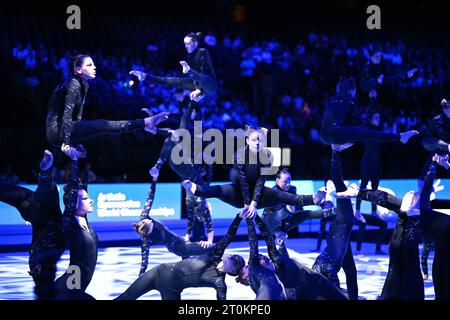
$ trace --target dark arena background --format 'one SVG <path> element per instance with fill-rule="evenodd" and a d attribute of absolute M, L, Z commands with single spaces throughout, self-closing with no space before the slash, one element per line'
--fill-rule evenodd
<path fill-rule="evenodd" d="M 92 207 L 87 216 L 90 231 L 77 224 L 78 231 L 99 236 L 91 276 L 80 296 L 55 295 L 63 299 L 94 298 L 98 300 L 116 299 L 138 278 L 141 265 L 141 237 L 131 225 L 143 219 L 152 178 L 148 171 L 156 165 L 171 129 L 178 129 L 191 92 L 197 89 L 204 95 L 187 118 L 201 120 L 203 131 L 214 129 L 225 137 L 226 130 L 263 127 L 279 133 L 278 140 L 271 136 L 266 143 L 282 167 L 287 169 L 298 194 L 309 195 L 326 186 L 325 200 L 305 205 L 304 209 L 323 211 L 330 203 L 335 208 L 284 230 L 288 236 L 285 242 L 290 258 L 305 267 L 320 271 L 316 266 L 326 247 L 333 248 L 334 235 L 330 235 L 329 227 L 341 213 L 338 201 L 352 201 L 353 222 L 346 225 L 347 253 L 353 256 L 358 288 L 356 294 L 349 286 L 350 271 L 343 269 L 342 255 L 338 260 L 337 276 L 342 295 L 353 300 L 421 300 L 450 299 L 449 293 L 436 294 L 436 281 L 450 290 L 448 277 L 440 280 L 436 259 L 449 271 L 448 219 L 450 180 L 446 169 L 438 165 L 431 197 L 431 207 L 441 215 L 445 241 L 427 233 L 426 223 L 421 220 L 415 231 L 412 257 L 405 258 L 411 244 L 404 240 L 401 254 L 396 251 L 391 238 L 401 223 L 395 209 L 355 199 L 336 201 L 330 168 L 332 149 L 322 130 L 339 81 L 352 78 L 357 87 L 352 111 L 335 105 L 333 127 L 338 118 L 346 118 L 346 127 L 372 129 L 397 138 L 375 143 L 367 135 L 359 140 L 352 131 L 343 140 L 332 134 L 333 143 L 355 142 L 351 148 L 341 152 L 342 174 L 346 184 L 369 189 L 378 181 L 378 190 L 401 199 L 410 190 L 421 192 L 421 185 L 436 151 L 442 158 L 449 153 L 450 124 L 446 114 L 450 97 L 450 16 L 445 4 L 431 1 L 377 2 L 346 0 L 322 1 L 260 1 L 220 0 L 216 1 L 132 1 L 14 2 L 0 4 L 0 300 L 37 300 L 43 297 L 29 273 L 36 250 L 46 250 L 35 243 L 46 237 L 48 219 L 62 220 L 60 216 L 32 222 L 23 214 L 35 201 L 44 149 L 53 154 L 52 179 L 58 189 L 61 212 L 73 219 L 76 208 L 65 206 L 64 186 L 71 181 L 72 163 L 59 144 L 52 144 L 47 140 L 46 125 L 50 98 L 54 89 L 72 76 L 71 57 L 80 53 L 91 57 L 96 68 L 95 80 L 90 78 L 85 100 L 75 101 L 75 107 L 82 103 L 82 116 L 74 121 L 141 119 L 163 112 L 171 112 L 156 134 L 142 127 L 135 130 L 120 129 L 113 134 L 100 134 L 81 142 L 88 155 L 78 161 L 81 178 L 86 184 Z M 217 198 L 199 199 L 194 205 L 185 199 L 190 197 L 181 183 L 185 179 L 195 180 L 192 172 L 181 176 L 167 161 L 160 168 L 150 215 L 185 241 L 188 225 L 194 230 L 189 243 L 200 241 L 205 246 L 218 243 L 225 235 L 236 214 L 249 207 L 233 206 Z M 153 76 L 186 77 L 179 62 L 187 58 L 186 37 L 191 32 L 201 32 L 196 45 L 207 50 L 215 74 L 216 90 L 205 93 L 200 81 L 188 91 L 154 80 Z M 390 268 L 399 253 L 414 271 L 392 269 L 401 278 L 418 279 L 422 295 L 404 294 L 414 290 L 397 284 L 397 295 L 386 294 Z M 240 171 L 231 163 L 210 165 L 210 186 L 242 182 L 241 174 L 250 175 L 248 168 Z M 147 271 L 169 262 L 185 262 L 167 244 L 150 244 Z M 247 225 L 244 220 L 223 255 L 241 255 L 247 262 L 250 256 Z M 216 300 L 216 288 L 200 283 L 180 289 L 182 300 Z M 226 275 L 227 300 L 254 300 L 258 293 Z M 64 232 L 65 249 L 56 261 L 55 279 L 65 274 L 76 249 Z M 424 196 L 416 207 L 407 211 L 409 222 L 423 217 Z M 138 300 L 161 300 L 160 290 L 149 286 Z M 276 170 L 263 181 L 271 189 L 288 175 L 275 176 Z M 12 190 L 34 194 L 19 201 L 9 199 Z M 256 227 L 260 253 L 268 255 L 268 246 Z M 400 133 L 418 131 L 406 143 L 400 142 Z M 271 211 L 257 206 L 259 216 L 268 217 Z M 146 72 L 147 78 L 142 81 L 131 70 Z M 446 242 L 438 251 L 438 260 L 432 243 Z M 292 216 L 283 203 L 276 210 L 285 210 L 283 218 Z M 249 197 L 254 200 L 255 179 L 250 185 Z M 194 211 L 201 201 L 207 213 Z M 176 304 L 171 307 L 175 316 L 179 307 L 189 304 Z M 283 306 L 277 303 L 273 305 L 272 315 Z M 274 236 L 276 241 L 283 226 L 281 222 Z M 377 52 L 380 58 L 379 64 L 372 61 Z M 411 210 L 421 211 L 413 219 Z M 62 107 L 70 104 L 66 95 Z M 217 150 L 225 153 L 226 143 Z M 319 293 L 314 299 L 327 299 Z M 431 119 L 440 115 L 441 122 Z"/>

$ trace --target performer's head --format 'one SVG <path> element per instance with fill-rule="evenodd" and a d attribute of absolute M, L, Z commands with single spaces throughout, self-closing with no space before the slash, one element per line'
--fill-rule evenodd
<path fill-rule="evenodd" d="M 441 104 L 442 109 L 444 114 L 445 114 L 447 118 L 450 118 L 450 105 L 446 99 L 442 99 Z"/>
<path fill-rule="evenodd" d="M 237 283 L 240 283 L 244 285 L 249 286 L 250 285 L 249 278 L 249 269 L 248 265 L 247 265 L 242 268 L 241 272 L 237 275 L 236 279 L 235 279 Z M 263 267 L 272 271 L 275 271 L 275 267 L 270 258 L 261 254 L 258 254 L 258 256 L 259 264 Z"/>
<path fill-rule="evenodd" d="M 413 191 L 408 191 L 403 197 L 401 205 L 400 210 L 404 212 L 407 212 L 411 210 L 419 209 L 420 201 L 420 193 L 412 190 Z"/>
<path fill-rule="evenodd" d="M 135 228 L 136 232 L 140 234 L 142 236 L 148 236 L 153 230 L 153 221 L 150 219 L 143 219 L 137 223 L 134 223 L 133 226 Z"/>
<path fill-rule="evenodd" d="M 242 270 L 245 266 L 245 261 L 242 257 L 242 256 L 234 254 L 235 255 L 228 255 L 224 256 L 217 266 L 217 270 L 228 274 L 231 276 L 238 276 L 242 271 Z"/>
<path fill-rule="evenodd" d="M 260 127 L 261 128 L 255 128 L 248 126 L 246 128 L 246 142 L 249 147 L 250 151 L 257 153 L 265 147 L 265 145 L 268 129 Z"/>
<path fill-rule="evenodd" d="M 184 37 L 184 44 L 186 49 L 188 53 L 192 53 L 198 46 L 199 40 L 199 38 L 201 34 L 200 32 L 197 33 L 191 32 Z"/>
<path fill-rule="evenodd" d="M 248 265 L 245 265 L 242 269 L 241 271 L 235 279 L 237 283 L 240 283 L 246 286 L 250 286 L 249 275 L 249 269 Z"/>
<path fill-rule="evenodd" d="M 81 77 L 83 80 L 87 80 L 94 79 L 96 76 L 96 67 L 92 59 L 89 55 L 81 54 L 72 57 L 70 63 L 69 62 L 70 71 L 72 75 Z"/>
<path fill-rule="evenodd" d="M 380 64 L 382 55 L 381 51 L 377 51 L 379 50 L 375 51 L 371 54 L 370 59 L 373 64 Z"/>
<path fill-rule="evenodd" d="M 75 214 L 81 216 L 86 216 L 86 214 L 92 212 L 93 210 L 93 201 L 89 196 L 86 190 L 86 186 L 81 183 L 81 181 L 80 180 L 79 187 L 77 194 L 77 198 L 76 209 Z M 67 184 L 64 186 L 64 190 L 63 201 L 65 206 L 69 205 L 70 198 L 69 187 Z"/>
<path fill-rule="evenodd" d="M 280 188 L 285 191 L 288 191 L 290 187 L 291 183 L 291 175 L 288 169 L 284 168 L 283 168 L 279 170 L 276 176 L 276 182 L 279 188 Z"/>
<path fill-rule="evenodd" d="M 341 78 L 341 80 L 337 83 L 336 90 L 337 93 L 343 93 L 351 95 L 353 97 L 355 97 L 356 93 L 356 86 L 355 82 L 353 78 Z"/>
<path fill-rule="evenodd" d="M 374 112 L 373 114 L 372 112 L 371 120 L 371 124 L 375 126 L 379 126 L 381 121 L 381 117 L 379 112 Z"/>

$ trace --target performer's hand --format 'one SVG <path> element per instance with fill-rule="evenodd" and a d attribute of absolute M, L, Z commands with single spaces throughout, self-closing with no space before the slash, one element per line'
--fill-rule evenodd
<path fill-rule="evenodd" d="M 288 237 L 287 233 L 282 231 L 278 231 L 275 233 L 276 239 L 276 243 L 280 246 L 282 246 L 285 242 L 285 241 Z"/>
<path fill-rule="evenodd" d="M 246 218 L 251 219 L 255 218 L 254 217 L 257 213 L 257 209 L 255 203 L 254 205 L 252 200 L 252 203 L 248 206 L 247 210 L 247 214 Z"/>
<path fill-rule="evenodd" d="M 184 237 L 185 242 L 189 242 L 190 241 L 190 237 L 189 234 L 186 234 Z"/>
<path fill-rule="evenodd" d="M 189 96 L 190 96 L 190 99 L 196 102 L 198 102 L 204 98 L 205 96 L 200 89 L 195 89 L 197 90 L 192 91 Z"/>
<path fill-rule="evenodd" d="M 244 205 L 244 207 L 239 214 L 239 217 L 243 219 L 247 218 L 248 213 L 248 209 L 249 205 Z"/>
<path fill-rule="evenodd" d="M 75 144 L 75 149 L 78 151 L 80 159 L 81 158 L 86 158 L 87 154 L 87 152 L 83 145 L 79 144 L 77 144 L 76 146 Z"/>
<path fill-rule="evenodd" d="M 377 91 L 375 90 L 370 90 L 369 93 L 369 98 L 376 98 L 377 96 Z"/>
<path fill-rule="evenodd" d="M 206 241 L 200 241 L 199 243 L 203 248 L 207 248 L 213 245 L 211 244 L 213 243 Z"/>
<path fill-rule="evenodd" d="M 444 155 L 444 156 L 436 154 L 435 154 L 431 160 L 436 162 L 443 167 L 447 169 L 449 169 L 450 168 L 450 164 L 448 162 L 448 155 Z"/>
<path fill-rule="evenodd" d="M 182 74 L 187 74 L 190 70 L 191 69 L 187 62 L 185 61 L 181 61 L 179 62 L 180 64 L 183 68 L 182 72 L 184 73 Z"/>
<path fill-rule="evenodd" d="M 131 75 L 133 75 L 137 77 L 139 81 L 141 81 L 145 80 L 147 74 L 141 71 L 135 70 L 133 70 L 128 73 Z"/>
<path fill-rule="evenodd" d="M 326 191 L 321 189 L 326 189 L 323 187 L 317 191 L 314 195 L 313 197 L 313 201 L 315 205 L 320 205 L 323 201 L 324 200 L 326 195 Z"/>
<path fill-rule="evenodd" d="M 38 265 L 34 266 L 32 270 L 28 272 L 30 276 L 38 276 L 41 272 L 42 268 L 41 264 L 36 264 Z"/>
<path fill-rule="evenodd" d="M 379 84 L 382 84 L 384 78 L 384 74 L 382 74 L 378 76 L 377 81 Z"/>
<path fill-rule="evenodd" d="M 418 69 L 419 68 L 414 68 L 412 69 L 408 71 L 407 70 L 407 74 L 408 78 L 412 78 L 414 75 L 416 71 L 417 73 Z"/>
<path fill-rule="evenodd" d="M 290 212 L 292 213 L 295 212 L 295 206 L 287 205 L 286 204 L 286 209 Z"/>
<path fill-rule="evenodd" d="M 79 152 L 73 147 L 69 145 L 63 143 L 61 147 L 61 151 L 67 155 L 73 160 L 78 160 L 79 156 Z"/>
<path fill-rule="evenodd" d="M 168 112 L 162 112 L 155 115 L 145 118 L 145 130 L 148 131 L 152 131 L 157 125 L 166 120 L 167 120 L 170 113 Z"/>

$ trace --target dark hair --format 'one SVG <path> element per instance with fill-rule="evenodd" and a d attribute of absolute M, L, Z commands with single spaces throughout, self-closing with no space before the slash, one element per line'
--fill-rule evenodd
<path fill-rule="evenodd" d="M 63 189 L 64 191 L 63 198 L 63 202 L 65 206 L 67 206 L 69 202 L 69 196 L 70 198 L 69 189 L 69 184 L 65 184 Z M 87 193 L 87 185 L 84 184 L 81 179 L 79 179 L 78 184 L 78 190 L 82 189 L 86 191 Z"/>
<path fill-rule="evenodd" d="M 336 90 L 339 93 L 349 93 L 350 90 L 352 90 L 356 89 L 356 85 L 354 79 L 351 77 L 346 79 L 345 78 L 341 78 L 339 82 L 337 83 Z"/>
<path fill-rule="evenodd" d="M 242 273 L 239 273 L 237 277 L 235 279 L 236 282 L 239 283 L 240 283 L 246 286 L 250 286 L 250 284 L 249 277 L 244 278 Z"/>
<path fill-rule="evenodd" d="M 245 128 L 245 134 L 247 137 L 251 134 L 249 133 L 258 132 L 258 133 L 261 132 L 265 134 L 263 135 L 267 135 L 267 134 L 269 130 L 267 128 L 261 127 L 253 127 L 249 125 L 246 125 Z"/>
<path fill-rule="evenodd" d="M 90 57 L 89 55 L 83 54 L 79 54 L 71 57 L 68 65 L 69 69 L 69 73 L 73 75 L 77 75 L 76 70 L 77 67 L 81 67 L 84 61 L 84 59 Z"/>
<path fill-rule="evenodd" d="M 287 168 L 280 168 L 277 173 L 276 176 L 276 177 L 278 180 L 281 176 L 281 174 L 287 174 L 291 175 L 291 174 Z"/>
<path fill-rule="evenodd" d="M 242 271 L 242 270 L 245 266 L 245 260 L 239 255 L 233 255 L 233 259 L 236 264 L 237 264 L 237 269 L 236 273 L 228 273 L 232 276 L 237 276 L 241 275 Z"/>
<path fill-rule="evenodd" d="M 194 41 L 199 42 L 200 38 L 202 34 L 201 32 L 192 32 L 188 33 L 185 37 L 189 37 L 193 39 Z"/>

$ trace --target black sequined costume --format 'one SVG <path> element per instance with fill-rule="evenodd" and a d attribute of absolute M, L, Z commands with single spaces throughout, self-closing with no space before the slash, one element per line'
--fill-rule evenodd
<path fill-rule="evenodd" d="M 86 121 L 82 120 L 83 109 L 88 89 L 88 83 L 77 76 L 74 77 L 57 86 L 50 97 L 46 122 L 46 133 L 48 141 L 54 146 L 59 147 L 63 144 L 78 144 L 104 134 L 113 135 L 118 135 L 124 132 L 133 131 L 139 129 L 144 129 L 145 126 L 144 119 L 115 121 L 105 120 L 102 119 Z"/>
<path fill-rule="evenodd" d="M 168 229 L 164 224 L 157 220 L 152 219 L 149 214 L 152 206 L 156 188 L 156 182 L 152 182 L 146 203 L 141 214 L 141 219 L 151 219 L 153 223 L 153 228 L 151 233 L 146 236 L 141 236 L 141 255 L 142 259 L 140 272 L 140 276 L 146 271 L 148 264 L 149 248 L 153 245 L 165 245 L 169 251 L 179 256 L 185 257 L 188 256 L 205 254 L 211 250 L 210 248 L 204 248 L 197 242 L 186 242 L 184 239 Z"/>
<path fill-rule="evenodd" d="M 330 300 L 347 300 L 346 296 L 329 280 L 321 274 L 305 266 L 299 262 L 290 258 L 286 248 L 284 244 L 277 249 L 271 235 L 268 231 L 262 219 L 257 215 L 255 219 L 266 243 L 268 252 L 271 259 L 275 266 L 275 270 L 276 274 L 283 284 L 287 293 L 288 289 L 294 289 L 294 295 L 288 298 L 299 300 L 315 300 L 320 298 Z"/>
<path fill-rule="evenodd" d="M 57 279 L 55 285 L 60 295 L 59 299 L 71 299 L 74 293 L 81 297 L 88 296 L 85 292 L 93 276 L 97 262 L 98 250 L 98 239 L 97 235 L 90 225 L 86 217 L 86 222 L 88 227 L 88 231 L 82 228 L 75 217 L 78 198 L 78 193 L 81 188 L 85 188 L 81 181 L 78 166 L 78 161 L 72 160 L 71 174 L 68 184 L 68 190 L 65 196 L 65 207 L 63 215 L 63 224 L 62 224 L 64 236 L 67 240 L 70 252 L 70 257 L 69 268 L 61 277 Z M 80 288 L 69 288 L 68 283 L 73 273 L 71 267 L 79 268 L 80 274 Z"/>
<path fill-rule="evenodd" d="M 29 265 L 33 279 L 36 285 L 34 290 L 38 299 L 51 299 L 54 293 L 54 285 L 56 269 L 56 264 L 61 255 L 64 251 L 66 245 L 61 228 L 61 211 L 59 205 L 59 197 L 57 188 L 52 179 L 52 169 L 40 170 L 38 186 L 35 192 L 23 187 L 6 183 L 0 183 L 0 201 L 4 202 L 16 208 L 24 220 L 30 222 L 32 226 L 32 241 L 29 252 Z"/>
<path fill-rule="evenodd" d="M 268 269 L 260 264 L 260 257 L 258 249 L 258 245 L 254 223 L 252 219 L 247 219 L 248 233 L 249 238 L 250 254 L 248 265 L 250 286 L 256 294 L 255 300 L 287 300 L 287 296 L 282 283 L 273 270 Z"/>
<path fill-rule="evenodd" d="M 117 298 L 119 300 L 132 300 L 136 299 L 150 290 L 155 290 L 159 291 L 163 300 L 180 300 L 181 293 L 185 288 L 194 287 L 212 287 L 217 291 L 217 300 L 225 300 L 227 288 L 225 282 L 225 274 L 217 269 L 217 265 L 221 262 L 224 252 L 236 234 L 239 225 L 242 219 L 236 216 L 229 228 L 227 234 L 213 247 L 209 253 L 179 261 L 175 263 L 167 263 L 161 264 L 151 269 L 138 278 L 126 291 Z"/>

